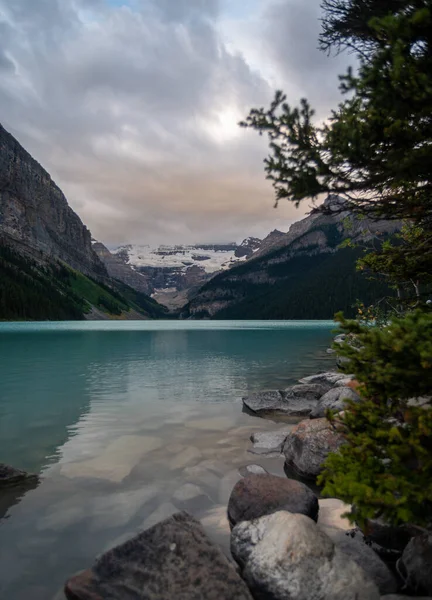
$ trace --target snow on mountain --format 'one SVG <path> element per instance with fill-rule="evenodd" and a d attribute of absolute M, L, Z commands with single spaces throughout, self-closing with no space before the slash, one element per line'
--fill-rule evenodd
<path fill-rule="evenodd" d="M 116 248 L 113 252 L 126 263 L 138 269 L 145 267 L 182 270 L 180 271 L 185 272 L 194 265 L 201 267 L 208 274 L 227 269 L 239 262 L 247 259 L 259 246 L 259 240 L 251 238 L 254 248 L 247 252 L 248 244 L 246 239 L 240 246 L 235 243 L 225 244 L 212 244 L 178 245 L 173 246 L 163 245 L 153 249 L 148 245 L 126 245 Z M 237 256 L 239 248 L 242 248 L 241 256 Z"/>

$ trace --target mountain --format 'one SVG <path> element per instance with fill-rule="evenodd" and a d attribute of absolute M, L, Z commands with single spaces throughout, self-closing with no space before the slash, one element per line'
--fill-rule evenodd
<path fill-rule="evenodd" d="M 184 305 L 192 294 L 217 273 L 229 269 L 234 265 L 244 261 L 252 256 L 259 248 L 262 241 L 257 238 L 247 238 L 239 245 L 235 243 L 221 244 L 165 245 L 153 248 L 147 245 L 124 245 L 113 250 L 112 256 L 126 266 L 145 278 L 149 286 L 149 292 L 161 303 L 166 305 L 172 309 L 177 309 Z M 96 246 L 95 248 L 110 272 L 109 265 Z"/>
<path fill-rule="evenodd" d="M 94 240 L 93 239 L 92 244 L 93 249 L 105 267 L 110 277 L 120 281 L 138 291 L 145 294 L 151 294 L 153 289 L 147 277 L 133 269 L 130 265 L 126 264 L 120 257 L 112 253 L 101 243 Z"/>
<path fill-rule="evenodd" d="M 121 281 L 113 278 L 92 247 L 91 234 L 76 214 L 69 206 L 63 193 L 39 163 L 21 146 L 17 140 L 0 125 L 0 320 L 23 320 L 102 318 L 150 318 L 164 315 L 166 310 L 150 298 Z"/>
<path fill-rule="evenodd" d="M 251 319 L 331 319 L 336 311 L 342 310 L 349 316 L 354 314 L 353 304 L 358 300 L 368 303 L 388 293 L 388 288 L 380 282 L 371 281 L 355 269 L 356 261 L 363 251 L 359 245 L 366 244 L 376 237 L 389 236 L 401 227 L 399 222 L 362 220 L 347 212 L 338 213 L 341 200 L 333 195 L 326 198 L 326 205 L 334 214 L 325 215 L 317 209 L 304 219 L 292 225 L 287 234 L 275 230 L 265 239 L 251 259 L 216 276 L 201 288 L 182 311 L 182 318 Z M 358 247 L 340 248 L 340 243 L 350 238 Z"/>

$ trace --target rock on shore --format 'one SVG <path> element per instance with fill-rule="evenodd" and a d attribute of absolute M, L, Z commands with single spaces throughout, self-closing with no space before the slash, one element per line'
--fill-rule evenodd
<path fill-rule="evenodd" d="M 70 579 L 65 586 L 65 593 L 68 600 L 95 600 L 108 598 L 112 600 L 165 600 L 171 599 L 180 600 L 200 599 L 205 600 L 252 600 L 249 590 L 244 582 L 218 547 L 208 539 L 200 523 L 186 513 L 177 513 L 168 519 L 154 526 L 123 544 L 109 551 L 100 558 L 93 567 Z"/>
<path fill-rule="evenodd" d="M 302 476 L 308 478 L 314 478 L 321 473 L 323 463 L 331 452 L 336 452 L 344 442 L 344 436 L 334 429 L 327 419 L 321 417 L 320 419 L 308 420 L 302 421 L 294 427 L 287 437 L 283 449 L 287 466 L 292 467 Z"/>
<path fill-rule="evenodd" d="M 313 599 L 326 600 L 379 600 L 380 596 L 377 587 L 356 562 L 345 555 L 311 519 L 303 515 L 280 511 L 255 520 L 242 522 L 233 529 L 231 539 L 231 552 L 242 569 L 242 575 L 256 599 L 289 600 L 309 600 Z"/>

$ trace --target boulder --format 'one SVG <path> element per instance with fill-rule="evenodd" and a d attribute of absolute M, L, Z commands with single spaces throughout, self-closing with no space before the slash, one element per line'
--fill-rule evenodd
<path fill-rule="evenodd" d="M 334 386 L 335 388 L 340 387 L 349 387 L 352 381 L 353 382 L 355 379 L 355 375 L 346 375 L 344 378 L 337 381 Z"/>
<path fill-rule="evenodd" d="M 109 598 L 111 600 L 165 600 L 172 598 L 178 600 L 230 600 L 234 598 L 242 600 L 252 600 L 250 593 L 230 562 L 226 559 L 219 548 L 207 537 L 201 524 L 186 513 L 178 513 L 156 525 L 123 544 L 103 554 L 93 567 L 69 579 L 65 586 L 65 593 L 68 600 L 92 600 Z"/>
<path fill-rule="evenodd" d="M 301 384 L 292 386 L 284 390 L 263 392 L 256 393 L 244 398 L 243 402 L 246 408 L 255 413 L 262 415 L 306 416 L 308 416 L 317 404 L 319 399 L 328 389 L 320 383 L 314 384 Z"/>
<path fill-rule="evenodd" d="M 381 594 L 392 593 L 398 591 L 398 583 L 388 567 L 365 541 L 363 534 L 358 530 L 354 530 L 347 532 L 327 529 L 326 532 L 338 548 L 347 556 L 356 562 L 375 583 Z"/>
<path fill-rule="evenodd" d="M 352 530 L 353 526 L 349 519 L 343 515 L 351 511 L 351 506 L 336 498 L 325 498 L 323 499 L 319 499 L 319 512 L 318 527 L 330 536 L 334 532 L 344 532 Z"/>
<path fill-rule="evenodd" d="M 287 466 L 294 468 L 295 471 L 304 477 L 314 478 L 321 472 L 323 463 L 327 457 L 332 452 L 336 452 L 344 442 L 344 436 L 334 429 L 327 419 L 321 417 L 320 419 L 308 420 L 302 421 L 294 427 L 287 437 L 283 449 Z"/>
<path fill-rule="evenodd" d="M 346 374 L 333 371 L 324 372 L 313 375 L 300 379 L 299 382 L 303 384 L 319 384 L 323 385 L 327 388 L 326 392 L 333 387 L 338 381 L 347 377 Z"/>
<path fill-rule="evenodd" d="M 233 526 L 242 521 L 252 520 L 277 511 L 284 510 L 294 513 L 301 513 L 316 521 L 318 517 L 319 506 L 317 497 L 308 487 L 299 481 L 268 474 L 269 475 L 249 475 L 240 480 L 233 488 L 228 504 L 228 519 Z"/>
<path fill-rule="evenodd" d="M 404 580 L 407 587 L 414 592 L 432 595 L 432 532 L 428 532 L 421 535 L 414 537 L 410 540 L 397 564 L 397 568 L 399 573 Z"/>
<path fill-rule="evenodd" d="M 346 400 L 351 400 L 355 402 L 360 402 L 361 398 L 354 390 L 349 387 L 335 387 L 322 396 L 316 406 L 311 413 L 310 418 L 317 418 L 324 417 L 328 409 L 332 410 L 336 412 L 340 412 L 344 410 Z"/>
<path fill-rule="evenodd" d="M 0 489 L 8 487 L 15 486 L 23 484 L 30 484 L 37 483 L 39 479 L 38 475 L 29 473 L 12 467 L 2 463 L 0 463 Z"/>
<path fill-rule="evenodd" d="M 316 525 L 311 519 L 303 515 L 282 511 L 253 520 L 240 523 L 233 529 L 231 536 L 231 552 L 242 569 L 242 575 L 256 599 L 289 600 L 379 600 L 379 592 L 375 585 L 357 563 L 344 554 Z"/>
<path fill-rule="evenodd" d="M 251 435 L 251 440 L 253 443 L 253 448 L 249 451 L 256 454 L 274 454 L 272 453 L 280 454 L 282 451 L 282 447 L 286 438 L 290 431 L 290 429 L 283 429 L 285 430 L 274 431 L 256 432 Z"/>

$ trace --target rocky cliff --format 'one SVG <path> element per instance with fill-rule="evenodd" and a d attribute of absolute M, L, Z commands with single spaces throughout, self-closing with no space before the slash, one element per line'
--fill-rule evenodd
<path fill-rule="evenodd" d="M 82 272 L 98 278 L 107 277 L 106 269 L 93 250 L 90 233 L 76 214 L 69 206 L 63 193 L 53 181 L 45 169 L 21 146 L 17 140 L 0 125 L 0 238 L 6 243 L 37 260 L 58 259 Z"/>
<path fill-rule="evenodd" d="M 272 318 L 313 319 L 332 318 L 335 311 L 345 310 L 349 315 L 356 300 L 372 301 L 376 294 L 384 293 L 383 286 L 369 281 L 355 270 L 355 263 L 362 249 L 340 248 L 340 243 L 349 238 L 356 243 L 365 243 L 376 236 L 390 235 L 400 227 L 398 222 L 372 221 L 358 218 L 346 212 L 338 213 L 339 199 L 331 195 L 326 201 L 327 208 L 334 206 L 334 214 L 325 214 L 315 211 L 304 219 L 292 225 L 288 233 L 275 231 L 265 238 L 254 255 L 244 263 L 218 275 L 201 288 L 182 313 L 183 318 Z"/>
<path fill-rule="evenodd" d="M 105 266 L 108 272 L 109 276 L 122 282 L 140 292 L 146 294 L 150 294 L 153 292 L 153 288 L 148 279 L 145 275 L 136 271 L 129 265 L 124 262 L 121 258 L 116 255 L 111 253 L 102 243 L 94 241 L 93 244 L 93 249 Z"/>

